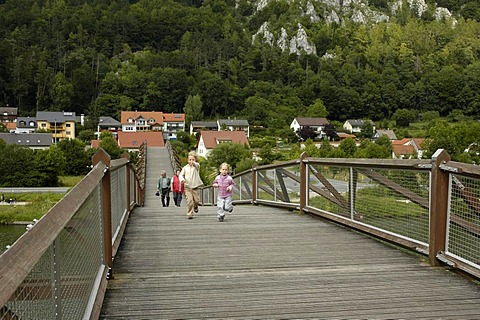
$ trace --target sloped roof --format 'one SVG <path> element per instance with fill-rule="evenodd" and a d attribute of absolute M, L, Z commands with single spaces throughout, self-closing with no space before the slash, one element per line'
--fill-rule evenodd
<path fill-rule="evenodd" d="M 17 125 L 17 123 L 15 122 L 6 122 L 2 124 L 6 125 L 5 126 L 7 130 L 11 131 L 16 129 Z"/>
<path fill-rule="evenodd" d="M 217 122 L 213 121 L 192 121 L 191 124 L 192 127 L 195 128 L 213 128 L 217 129 L 218 127 L 218 126 Z"/>
<path fill-rule="evenodd" d="M 396 156 L 405 155 L 414 155 L 416 152 L 413 146 L 411 145 L 392 145 L 392 147 L 393 151 Z"/>
<path fill-rule="evenodd" d="M 46 121 L 52 123 L 63 123 L 69 121 L 77 122 L 77 118 L 75 112 L 61 112 L 43 111 L 39 111 L 36 113 L 36 117 L 37 121 Z"/>
<path fill-rule="evenodd" d="M 112 126 L 121 127 L 121 123 L 115 119 L 111 117 L 107 116 L 108 117 L 101 117 L 100 116 L 98 125 L 101 126 Z"/>
<path fill-rule="evenodd" d="M 237 119 L 219 119 L 217 120 L 218 126 L 220 126 L 224 125 L 229 126 L 249 126 L 249 124 L 247 120 Z"/>
<path fill-rule="evenodd" d="M 49 133 L 25 133 L 21 134 L 13 133 L 0 133 L 0 139 L 4 140 L 8 144 L 15 144 L 23 146 L 32 147 L 36 146 L 39 147 L 49 147 L 52 143 L 52 135 Z"/>
<path fill-rule="evenodd" d="M 341 139 L 351 138 L 356 139 L 356 136 L 353 134 L 351 134 L 343 132 L 337 132 L 338 137 Z"/>
<path fill-rule="evenodd" d="M 224 141 L 229 141 L 233 143 L 236 143 L 249 145 L 249 143 L 245 131 L 200 131 L 200 137 L 203 138 L 204 144 L 206 149 L 212 149 L 217 146 L 219 142 Z"/>
<path fill-rule="evenodd" d="M 35 117 L 18 117 L 17 120 L 16 124 L 16 128 L 31 128 L 33 127 L 29 125 L 31 123 L 29 122 L 34 122 L 34 126 L 33 128 L 36 128 L 37 120 Z"/>
<path fill-rule="evenodd" d="M 5 114 L 14 116 L 18 114 L 18 108 L 12 107 L 0 107 L 0 114 Z"/>
<path fill-rule="evenodd" d="M 133 132 L 126 132 L 120 131 L 117 132 L 118 138 L 118 145 L 122 148 L 128 149 L 132 149 L 139 148 L 141 144 L 145 141 L 147 141 L 147 147 L 163 147 L 164 145 L 163 133 L 160 131 L 155 131 Z"/>
<path fill-rule="evenodd" d="M 296 120 L 300 126 L 324 126 L 329 124 L 329 121 L 325 118 L 311 118 L 297 117 Z"/>
<path fill-rule="evenodd" d="M 183 113 L 163 113 L 163 121 L 166 122 L 184 122 L 185 120 L 185 114 Z"/>
<path fill-rule="evenodd" d="M 376 131 L 378 136 L 386 135 L 390 140 L 396 140 L 397 138 L 393 130 L 388 130 L 380 129 Z"/>
<path fill-rule="evenodd" d="M 423 145 L 427 139 L 419 138 L 413 138 L 412 141 L 417 147 L 419 149 L 423 149 L 424 146 Z"/>
<path fill-rule="evenodd" d="M 400 140 L 394 140 L 392 141 L 392 145 L 405 145 L 409 143 L 411 139 L 412 138 L 404 138 Z"/>
<path fill-rule="evenodd" d="M 363 125 L 364 121 L 365 120 L 357 119 L 349 119 L 345 121 L 347 122 L 353 127 L 359 127 Z"/>
<path fill-rule="evenodd" d="M 135 119 L 135 120 L 141 117 L 147 120 L 152 119 L 154 119 L 156 123 L 163 125 L 164 120 L 163 119 L 163 112 L 149 111 L 122 111 L 121 114 L 121 121 L 119 121 L 123 124 L 128 124 L 128 118 Z"/>

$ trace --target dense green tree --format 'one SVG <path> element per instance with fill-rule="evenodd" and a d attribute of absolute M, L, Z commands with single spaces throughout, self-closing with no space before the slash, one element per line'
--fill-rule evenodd
<path fill-rule="evenodd" d="M 354 155 L 357 149 L 356 145 L 355 140 L 351 138 L 348 138 L 341 141 L 338 148 L 345 154 L 345 157 L 349 158 L 354 157 Z"/>
<path fill-rule="evenodd" d="M 208 167 L 213 168 L 217 168 L 217 171 L 221 163 L 225 162 L 229 164 L 234 172 L 236 172 L 237 164 L 247 159 L 251 159 L 251 153 L 248 146 L 237 143 L 219 143 L 213 150 L 208 153 L 207 161 Z"/>
<path fill-rule="evenodd" d="M 106 151 L 112 159 L 119 159 L 124 152 L 124 150 L 119 147 L 117 142 L 112 133 L 107 131 L 105 131 L 101 133 L 100 138 L 101 142 L 100 143 L 100 147 Z"/>
<path fill-rule="evenodd" d="M 85 151 L 85 144 L 81 140 L 77 139 L 65 139 L 57 143 L 57 147 L 61 150 L 65 159 L 66 163 L 64 170 L 64 175 L 71 175 L 76 176 L 83 175 L 87 174 L 90 169 L 91 159 L 87 155 Z"/>
<path fill-rule="evenodd" d="M 186 115 L 185 123 L 187 127 L 189 127 L 192 121 L 198 121 L 202 120 L 204 115 L 202 110 L 203 108 L 203 103 L 202 103 L 200 95 L 196 94 L 198 95 L 189 95 L 186 100 L 185 104 L 184 111 Z"/>
<path fill-rule="evenodd" d="M 396 121 L 397 126 L 402 127 L 408 127 L 411 121 L 412 123 L 416 118 L 416 116 L 417 112 L 412 110 L 404 109 L 398 109 L 393 116 L 392 119 Z"/>
<path fill-rule="evenodd" d="M 40 150 L 36 152 L 35 160 L 37 169 L 43 177 L 44 179 L 42 186 L 50 186 L 54 187 L 59 185 L 59 176 L 65 172 L 66 164 L 66 159 L 63 152 L 57 145 L 52 145 L 49 149 L 45 150 Z"/>
<path fill-rule="evenodd" d="M 93 130 L 89 129 L 85 129 L 80 131 L 77 136 L 77 139 L 83 142 L 84 143 L 89 145 L 91 141 L 95 139 L 95 133 Z"/>

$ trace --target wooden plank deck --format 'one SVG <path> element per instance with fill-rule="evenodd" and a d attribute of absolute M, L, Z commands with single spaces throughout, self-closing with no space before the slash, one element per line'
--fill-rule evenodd
<path fill-rule="evenodd" d="M 308 319 L 480 319 L 480 284 L 460 276 L 446 268 L 432 268 L 427 265 L 425 257 L 399 249 L 351 230 L 309 215 L 300 215 L 291 211 L 263 206 L 244 205 L 236 207 L 223 223 L 216 221 L 215 207 L 201 207 L 198 215 L 192 220 L 186 219 L 186 207 L 161 207 L 159 198 L 154 196 L 153 178 L 147 182 L 147 197 L 145 207 L 135 209 L 126 228 L 125 235 L 114 263 L 114 280 L 110 279 L 100 319 Z"/>

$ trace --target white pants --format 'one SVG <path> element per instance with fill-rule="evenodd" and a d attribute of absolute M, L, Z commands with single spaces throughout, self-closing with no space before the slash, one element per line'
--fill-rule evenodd
<path fill-rule="evenodd" d="M 225 216 L 225 213 L 230 212 L 233 210 L 232 199 L 232 197 L 229 197 L 225 198 L 217 198 L 217 217 L 221 217 Z"/>

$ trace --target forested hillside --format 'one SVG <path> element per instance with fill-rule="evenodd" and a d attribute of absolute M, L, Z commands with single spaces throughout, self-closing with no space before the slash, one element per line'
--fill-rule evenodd
<path fill-rule="evenodd" d="M 283 130 L 297 115 L 316 116 L 325 114 L 325 107 L 330 120 L 343 121 L 348 118 L 369 118 L 376 121 L 391 117 L 400 108 L 418 112 L 437 111 L 443 116 L 459 111 L 468 116 L 478 116 L 480 109 L 480 22 L 480 7 L 476 1 L 437 0 L 437 6 L 427 0 L 428 8 L 419 14 L 418 7 L 406 1 L 392 13 L 392 1 L 371 0 L 368 8 L 389 18 L 378 21 L 366 20 L 360 23 L 345 6 L 347 2 L 350 9 L 361 6 L 358 1 L 339 1 L 343 14 L 337 22 L 327 19 L 333 11 L 325 1 L 262 1 L 261 7 L 258 2 L 243 0 L 138 0 L 7 0 L 0 3 L 0 104 L 18 107 L 21 116 L 34 115 L 37 110 L 72 111 L 89 115 L 93 123 L 98 116 L 118 116 L 121 110 L 146 110 L 183 113 L 188 97 L 203 108 L 195 114 L 195 119 L 238 116 L 247 119 L 253 125 L 261 125 L 273 130 Z M 292 44 L 292 36 L 302 31 L 315 49 L 313 53 L 300 50 L 294 53 L 275 45 L 283 33 Z M 260 37 L 252 38 L 266 22 L 271 29 L 271 43 Z M 437 19 L 435 9 L 439 6 L 448 9 L 453 15 Z M 318 19 L 313 19 L 307 13 L 313 9 Z"/>

